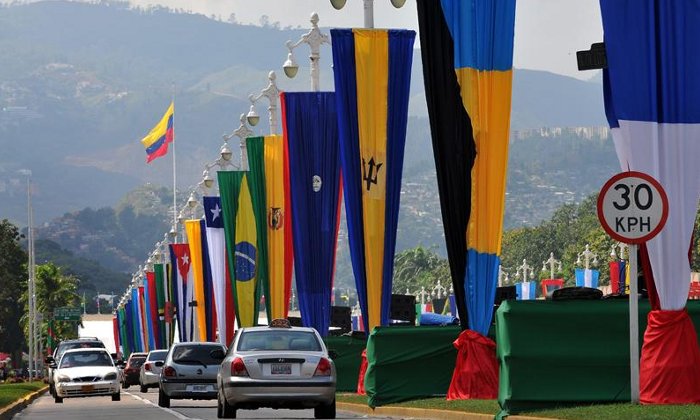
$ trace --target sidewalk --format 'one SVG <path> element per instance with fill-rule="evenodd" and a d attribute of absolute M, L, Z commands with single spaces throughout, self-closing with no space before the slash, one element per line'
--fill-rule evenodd
<path fill-rule="evenodd" d="M 400 418 L 433 419 L 438 420 L 493 420 L 496 414 L 492 414 L 472 413 L 460 411 L 416 408 L 391 406 L 385 406 L 377 407 L 373 409 L 366 405 L 343 402 L 336 402 L 336 406 L 337 410 L 342 410 L 365 415 L 375 415 Z M 554 420 L 550 418 L 546 418 L 516 415 L 506 417 L 510 420 Z"/>
<path fill-rule="evenodd" d="M 23 409 L 40 396 L 48 390 L 48 384 L 46 386 L 12 403 L 5 407 L 0 409 L 0 420 L 8 420 L 15 414 Z"/>

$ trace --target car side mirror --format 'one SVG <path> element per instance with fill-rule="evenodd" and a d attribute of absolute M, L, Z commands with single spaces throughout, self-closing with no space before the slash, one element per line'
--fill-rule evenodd
<path fill-rule="evenodd" d="M 338 356 L 337 352 L 334 350 L 329 350 L 328 352 L 329 358 L 334 359 L 336 359 Z"/>
<path fill-rule="evenodd" d="M 124 368 L 126 366 L 126 362 L 122 360 L 119 360 L 116 362 L 116 366 L 122 368 Z"/>
<path fill-rule="evenodd" d="M 57 367 L 57 364 L 54 362 L 49 363 L 49 368 L 54 369 L 58 368 Z"/>
<path fill-rule="evenodd" d="M 157 361 L 153 364 L 157 367 L 162 367 L 164 365 L 164 361 Z"/>
<path fill-rule="evenodd" d="M 55 361 L 53 357 L 51 356 L 47 356 L 44 360 L 45 364 L 51 365 L 49 364 L 55 363 Z"/>
<path fill-rule="evenodd" d="M 211 351 L 210 352 L 210 357 L 215 360 L 222 360 L 225 358 L 225 354 L 223 350 L 221 349 L 216 349 Z"/>

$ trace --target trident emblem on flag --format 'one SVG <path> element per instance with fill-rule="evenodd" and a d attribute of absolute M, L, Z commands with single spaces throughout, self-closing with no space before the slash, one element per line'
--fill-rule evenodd
<path fill-rule="evenodd" d="M 366 184 L 366 190 L 370 191 L 372 184 L 377 185 L 378 181 L 378 176 L 380 168 L 383 166 L 383 163 L 375 163 L 373 156 L 367 163 L 364 158 L 362 158 L 363 170 L 363 180 Z"/>

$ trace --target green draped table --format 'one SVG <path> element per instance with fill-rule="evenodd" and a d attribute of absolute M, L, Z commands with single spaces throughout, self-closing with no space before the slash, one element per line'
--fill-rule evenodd
<path fill-rule="evenodd" d="M 329 351 L 335 351 L 336 356 L 333 360 L 336 367 L 337 382 L 336 387 L 336 391 L 347 392 L 356 392 L 359 372 L 362 358 L 361 355 L 366 346 L 367 340 L 365 336 L 357 337 L 342 335 L 344 336 L 327 336 L 324 340 Z"/>
<path fill-rule="evenodd" d="M 608 402 L 630 402 L 629 321 L 628 300 L 573 301 L 505 301 L 496 312 L 496 332 L 497 354 L 500 366 L 499 389 L 499 400 L 502 410 L 499 415 L 516 414 L 524 410 L 566 404 Z M 648 300 L 639 300 L 639 336 L 640 348 L 647 323 L 645 318 L 650 308 Z M 697 330 L 700 325 L 700 301 L 689 301 L 686 307 Z"/>

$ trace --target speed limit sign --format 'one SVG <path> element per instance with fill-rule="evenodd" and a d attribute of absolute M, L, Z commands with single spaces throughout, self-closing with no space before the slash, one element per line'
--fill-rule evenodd
<path fill-rule="evenodd" d="M 639 244 L 647 241 L 657 235 L 664 225 L 668 215 L 668 201 L 665 191 L 659 182 L 647 174 L 639 172 L 632 171 L 621 173 L 614 176 L 602 187 L 597 203 L 598 218 L 606 232 L 617 241 L 633 244 Z"/>

